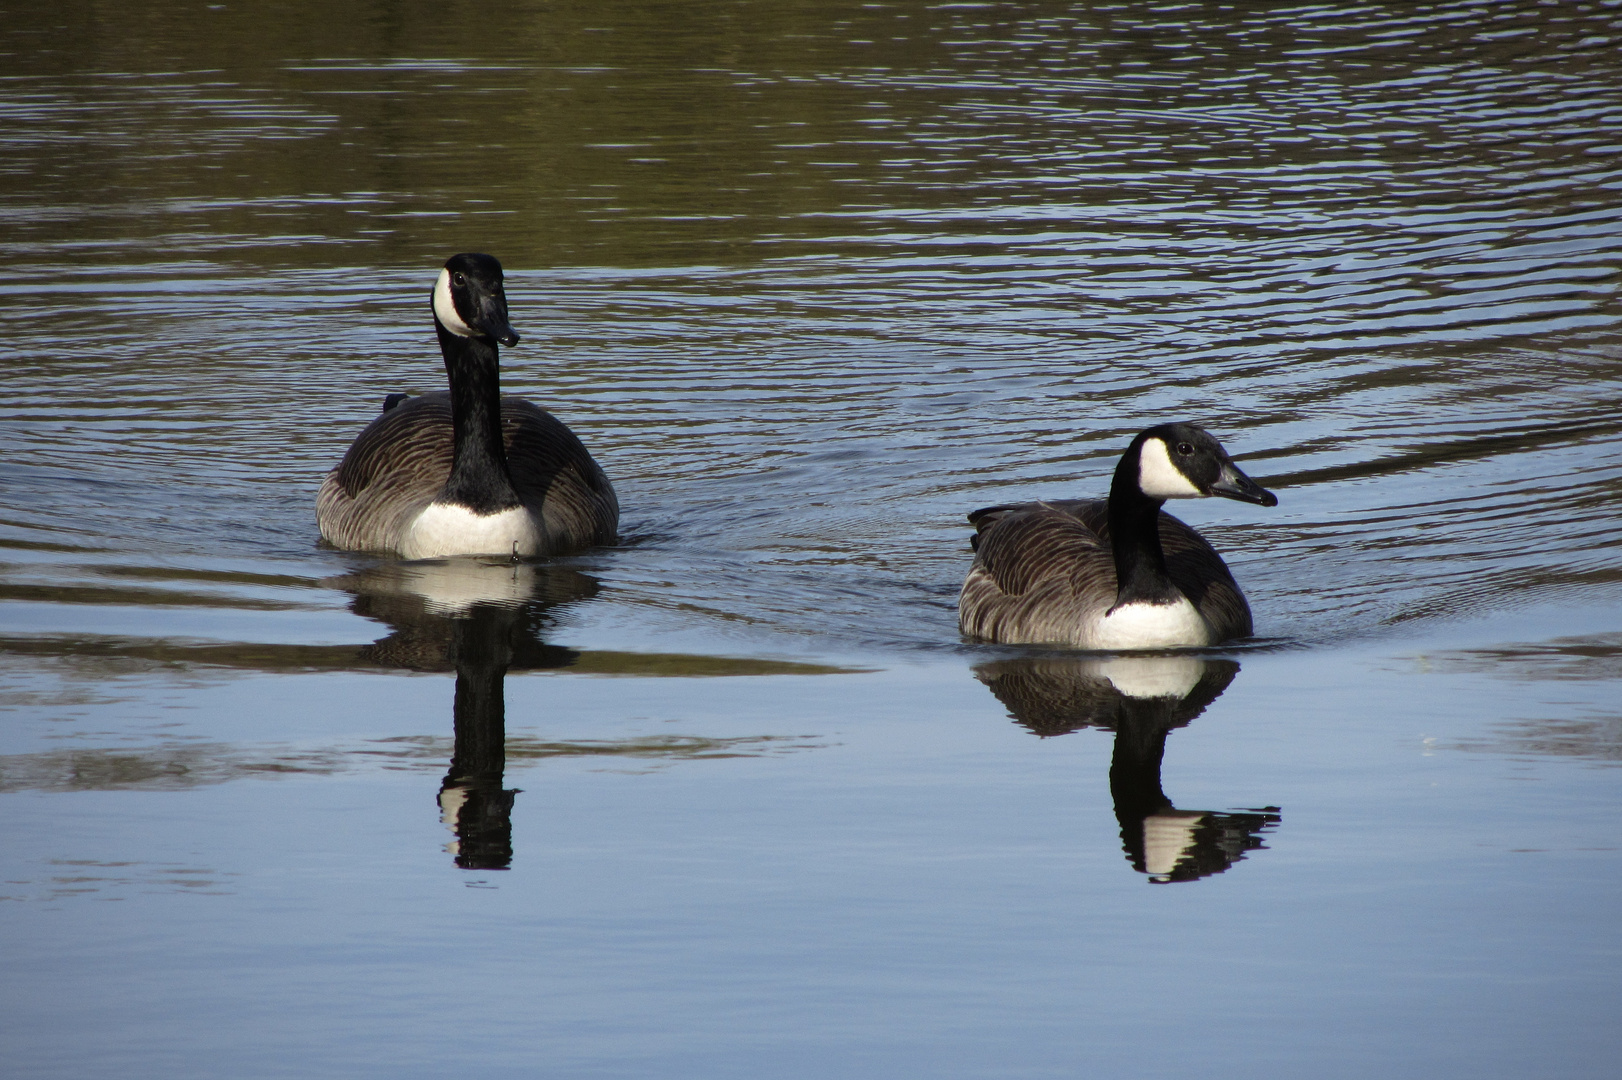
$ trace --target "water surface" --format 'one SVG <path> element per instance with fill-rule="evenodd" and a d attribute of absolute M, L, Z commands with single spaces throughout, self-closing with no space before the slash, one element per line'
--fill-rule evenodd
<path fill-rule="evenodd" d="M 1622 549 L 1622 142 L 1622 9 L 1611 3 L 1309 6 L 794 4 L 323 5 L 320 18 L 222 4 L 149 11 L 70 3 L 0 31 L 0 249 L 11 272 L 0 310 L 0 794 L 13 829 L 3 852 L 5 1056 L 17 1076 L 421 1075 L 469 1065 L 541 1075 L 1607 1075 L 1616 1052 Z M 504 386 L 556 411 L 609 470 L 625 510 L 621 545 L 534 565 L 405 566 L 318 545 L 313 492 L 386 393 L 443 384 L 425 300 L 439 262 L 470 248 L 502 258 L 519 346 L 502 352 Z M 1179 506 L 1226 554 L 1254 607 L 1259 639 L 1195 659 L 1131 662 L 963 643 L 954 622 L 972 508 L 1021 498 L 1099 494 L 1132 433 L 1170 417 L 1207 425 L 1281 504 Z"/>

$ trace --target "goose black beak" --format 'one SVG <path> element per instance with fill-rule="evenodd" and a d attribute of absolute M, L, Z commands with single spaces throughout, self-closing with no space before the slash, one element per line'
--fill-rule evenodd
<path fill-rule="evenodd" d="M 474 329 L 504 346 L 514 346 L 520 339 L 509 323 L 504 307 L 491 306 L 480 312 L 479 317 L 472 323 Z"/>
<path fill-rule="evenodd" d="M 1208 494 L 1256 504 L 1266 507 L 1277 506 L 1278 500 L 1276 496 L 1256 483 L 1230 463 L 1224 463 L 1217 481 L 1210 486 Z"/>

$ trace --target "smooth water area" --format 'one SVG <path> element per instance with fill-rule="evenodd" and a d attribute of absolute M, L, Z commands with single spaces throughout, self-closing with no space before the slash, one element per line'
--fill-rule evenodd
<path fill-rule="evenodd" d="M 553 3 L 421 6 L 340 1 L 306 9 L 68 3 L 0 22 L 0 622 L 0 1049 L 8 1076 L 419 1076 L 466 1068 L 523 1076 L 1612 1076 L 1622 1045 L 1622 772 L 1622 3 L 1490 2 L 1424 5 Z M 502 352 L 503 383 L 567 421 L 614 479 L 624 511 L 619 546 L 541 562 L 401 563 L 319 545 L 313 493 L 387 393 L 443 386 L 426 298 L 439 264 L 460 249 L 499 256 L 520 344 Z M 1281 503 L 1272 509 L 1206 499 L 1173 507 L 1221 549 L 1252 602 L 1258 638 L 1197 655 L 1126 658 L 966 643 L 955 626 L 973 508 L 1033 498 L 1100 495 L 1132 434 L 1167 418 L 1203 423 Z"/>

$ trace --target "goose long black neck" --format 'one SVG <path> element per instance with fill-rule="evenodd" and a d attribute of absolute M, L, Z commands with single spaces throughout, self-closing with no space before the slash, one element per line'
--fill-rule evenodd
<path fill-rule="evenodd" d="M 1108 518 L 1111 543 L 1118 581 L 1117 605 L 1132 603 L 1167 603 L 1183 595 L 1169 577 L 1159 533 L 1159 518 L 1163 501 L 1144 494 L 1138 483 L 1139 460 L 1137 452 L 1124 455 L 1115 471 L 1108 501 Z"/>
<path fill-rule="evenodd" d="M 448 375 L 453 418 L 454 448 L 452 470 L 440 499 L 467 507 L 480 514 L 494 513 L 520 505 L 508 469 L 502 436 L 497 344 L 485 337 L 455 335 L 436 321 L 436 327 Z"/>

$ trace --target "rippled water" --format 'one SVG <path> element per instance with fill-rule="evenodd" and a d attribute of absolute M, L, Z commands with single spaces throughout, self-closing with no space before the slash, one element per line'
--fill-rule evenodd
<path fill-rule="evenodd" d="M 0 789 L 19 838 L 4 847 L 11 1057 L 27 1075 L 269 1075 L 320 1055 L 342 1074 L 413 1075 L 464 1057 L 569 1074 L 995 1075 L 1308 1072 L 1318 1075 L 1605 1075 L 1619 980 L 1615 777 L 1622 511 L 1622 8 L 1613 3 L 1386 5 L 791 4 L 519 4 L 508 11 L 334 3 L 317 20 L 227 4 L 160 11 L 69 5 L 0 30 L 0 252 L 11 272 L 0 310 Z M 317 545 L 313 491 L 387 393 L 442 385 L 425 298 L 439 262 L 469 248 L 501 257 L 520 345 L 502 353 L 504 386 L 548 406 L 583 436 L 620 491 L 623 544 L 540 567 L 423 574 Z M 954 621 L 972 508 L 1026 497 L 1098 495 L 1133 432 L 1169 417 L 1208 425 L 1281 505 L 1186 505 L 1249 593 L 1259 635 L 1190 675 L 1101 675 L 1095 661 L 965 644 Z M 479 999 L 487 981 L 547 1005 L 541 1014 L 427 1000 L 427 986 Z M 1157 679 L 1179 690 L 1158 713 L 1121 688 Z M 63 1051 L 63 1025 L 101 1033 Z"/>

